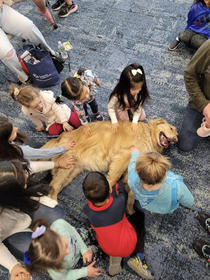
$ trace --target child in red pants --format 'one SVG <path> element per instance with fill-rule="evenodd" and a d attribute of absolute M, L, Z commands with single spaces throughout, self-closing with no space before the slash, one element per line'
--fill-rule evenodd
<path fill-rule="evenodd" d="M 55 102 L 54 95 L 52 91 L 43 91 L 37 88 L 27 85 L 29 86 L 20 87 L 16 85 L 10 85 L 10 94 L 15 101 L 22 105 L 22 109 L 23 113 L 29 117 L 36 126 L 36 131 L 41 131 L 46 130 L 51 135 L 57 135 L 63 131 L 71 131 L 75 128 L 80 127 L 81 123 L 76 112 L 73 107 L 73 112 L 66 104 L 59 104 Z M 44 121 L 46 128 L 42 125 Z"/>

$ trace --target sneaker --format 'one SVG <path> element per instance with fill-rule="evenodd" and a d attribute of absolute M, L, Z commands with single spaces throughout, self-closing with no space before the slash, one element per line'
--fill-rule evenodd
<path fill-rule="evenodd" d="M 88 123 L 91 123 L 91 120 L 89 116 L 86 116 L 86 121 L 87 119 Z"/>
<path fill-rule="evenodd" d="M 193 247 L 197 254 L 201 257 L 207 259 L 208 262 L 210 262 L 210 246 L 206 241 L 199 239 L 195 239 L 193 242 Z"/>
<path fill-rule="evenodd" d="M 201 137 L 206 137 L 210 136 L 210 124 L 208 124 L 205 120 L 201 125 L 201 127 L 197 129 L 197 134 Z"/>
<path fill-rule="evenodd" d="M 103 121 L 104 119 L 102 115 L 101 115 L 99 111 L 98 113 L 94 115 L 97 121 Z"/>
<path fill-rule="evenodd" d="M 58 16 L 62 18 L 66 17 L 70 14 L 75 12 L 77 10 L 78 6 L 72 2 L 72 5 L 69 5 L 65 3 L 65 4 L 62 8 L 58 14 Z"/>
<path fill-rule="evenodd" d="M 178 37 L 171 42 L 170 43 L 168 47 L 168 49 L 172 51 L 178 48 L 178 47 L 180 43 L 180 41 Z"/>
<path fill-rule="evenodd" d="M 139 257 L 135 256 L 136 257 L 131 257 L 127 262 L 128 266 L 133 270 L 140 276 L 145 279 L 154 279 L 154 277 L 149 270 L 147 265 L 145 259 L 142 259 L 142 261 Z"/>
<path fill-rule="evenodd" d="M 55 11 L 60 10 L 63 5 L 65 5 L 65 4 L 64 0 L 59 0 L 54 4 L 52 6 L 52 10 Z"/>
<path fill-rule="evenodd" d="M 210 236 L 210 215 L 206 213 L 202 212 L 199 212 L 197 217 L 201 225 L 209 234 Z"/>
<path fill-rule="evenodd" d="M 121 264 L 122 258 L 120 257 L 114 257 L 110 256 L 110 261 L 109 268 L 108 272 L 110 276 L 113 276 L 120 273 L 122 270 Z"/>

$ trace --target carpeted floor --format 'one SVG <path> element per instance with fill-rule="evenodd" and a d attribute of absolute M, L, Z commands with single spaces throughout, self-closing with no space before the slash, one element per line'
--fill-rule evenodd
<path fill-rule="evenodd" d="M 186 24 L 186 16 L 192 2 L 188 0 L 155 0 L 151 1 L 135 0 L 74 0 L 78 5 L 78 11 L 65 19 L 57 19 L 58 29 L 54 31 L 50 24 L 37 12 L 32 2 L 28 0 L 17 4 L 14 7 L 35 22 L 52 48 L 56 50 L 58 41 L 70 41 L 74 49 L 70 50 L 71 66 L 70 72 L 67 65 L 61 75 L 61 82 L 74 73 L 80 65 L 93 70 L 97 73 L 101 80 L 102 87 L 98 91 L 99 107 L 106 120 L 108 119 L 107 108 L 108 98 L 125 66 L 133 62 L 141 63 L 145 70 L 149 90 L 152 98 L 145 107 L 148 119 L 161 117 L 178 127 L 184 113 L 188 98 L 183 79 L 183 72 L 194 52 L 182 46 L 177 50 L 173 52 L 168 51 L 167 46 L 184 28 Z M 181 153 L 175 146 L 164 152 L 171 158 L 173 171 L 182 175 L 187 186 L 191 189 L 195 199 L 192 209 L 188 210 L 181 207 L 172 214 L 168 215 L 152 215 L 146 212 L 146 241 L 145 254 L 150 268 L 154 273 L 156 280 L 210 280 L 210 271 L 207 263 L 199 258 L 192 248 L 192 242 L 195 237 L 201 237 L 210 242 L 210 238 L 200 225 L 196 217 L 198 211 L 203 210 L 210 212 L 209 174 L 210 144 L 209 139 L 205 139 L 192 153 Z M 81 184 L 84 174 L 77 177 L 59 196 L 59 201 L 65 208 L 67 215 L 67 220 L 74 225 L 87 225 L 88 221 L 82 210 L 85 201 L 81 191 Z M 0 117 L 6 117 L 23 132 L 31 136 L 44 136 L 44 133 L 35 133 L 35 126 L 21 113 L 21 109 L 9 96 L 6 83 L 0 75 L 1 86 L 0 103 Z M 140 279 L 124 262 L 124 269 L 122 273 L 112 278 L 114 280 L 127 279 L 125 280 Z M 107 274 L 108 258 L 104 258 L 99 264 L 102 268 L 102 276 L 98 277 L 99 280 L 111 279 Z M 28 143 L 34 147 L 39 147 L 46 142 L 47 138 L 33 138 Z M 21 39 L 13 38 L 12 42 L 17 51 L 21 51 Z M 0 280 L 8 279 L 7 271 L 0 267 Z M 32 280 L 49 279 L 44 275 L 34 275 Z M 0 63 L 0 70 L 11 77 L 11 73 Z M 57 96 L 60 92 L 60 85 L 52 88 Z"/>

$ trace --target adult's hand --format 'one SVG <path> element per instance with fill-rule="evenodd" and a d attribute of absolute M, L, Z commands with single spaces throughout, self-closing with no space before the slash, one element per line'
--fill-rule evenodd
<path fill-rule="evenodd" d="M 207 122 L 210 124 L 210 103 L 205 107 L 204 107 L 203 111 L 203 115 L 205 116 Z"/>
<path fill-rule="evenodd" d="M 0 0 L 0 9 L 3 8 L 3 2 L 4 1 Z"/>
<path fill-rule="evenodd" d="M 29 272 L 24 268 L 18 264 L 14 266 L 11 271 L 11 275 L 10 280 L 30 280 L 31 278 L 31 276 Z"/>

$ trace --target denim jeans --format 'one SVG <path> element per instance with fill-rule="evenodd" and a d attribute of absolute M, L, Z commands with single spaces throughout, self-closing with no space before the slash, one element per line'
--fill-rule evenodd
<path fill-rule="evenodd" d="M 98 113 L 98 104 L 95 98 L 87 103 L 89 104 L 89 105 L 94 115 Z M 84 104 L 83 106 L 85 111 L 86 116 L 88 116 L 87 105 L 88 104 Z"/>
<path fill-rule="evenodd" d="M 192 30 L 185 30 L 180 34 L 179 35 L 179 40 L 184 43 L 188 47 L 190 47 L 197 50 L 200 46 L 208 40 L 207 36 L 203 35 L 204 34 L 199 34 L 195 32 Z"/>
<path fill-rule="evenodd" d="M 188 102 L 188 104 L 186 108 L 186 112 L 178 130 L 178 145 L 177 145 L 180 150 L 187 152 L 191 151 L 197 147 L 199 143 L 202 139 L 202 137 L 198 136 L 197 133 L 197 129 L 201 126 L 202 120 L 204 116 L 199 112 L 195 109 L 194 110 Z"/>
<path fill-rule="evenodd" d="M 23 255 L 28 249 L 31 242 L 31 232 L 20 232 L 12 235 L 7 238 L 3 241 L 4 244 L 8 249 L 17 259 L 22 260 L 23 260 Z M 55 220 L 60 219 L 60 218 L 65 219 L 65 213 L 62 207 L 58 205 L 54 208 L 50 208 L 44 205 L 40 204 L 40 206 L 38 210 L 33 213 L 28 213 L 32 220 L 33 221 L 37 220 L 38 218 L 42 218 L 46 220 L 49 224 L 52 224 Z"/>

